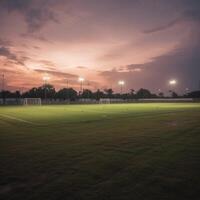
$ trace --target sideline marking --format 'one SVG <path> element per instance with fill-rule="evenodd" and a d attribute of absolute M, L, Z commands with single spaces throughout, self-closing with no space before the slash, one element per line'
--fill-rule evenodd
<path fill-rule="evenodd" d="M 11 119 L 22 122 L 34 125 L 38 125 L 37 124 L 29 121 L 18 118 L 8 115 L 2 114 L 0 114 L 0 116 L 4 117 L 5 118 Z"/>

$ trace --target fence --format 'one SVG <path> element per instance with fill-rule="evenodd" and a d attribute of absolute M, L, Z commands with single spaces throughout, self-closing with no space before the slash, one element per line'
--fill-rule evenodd
<path fill-rule="evenodd" d="M 64 100 L 60 99 L 52 99 L 42 100 L 42 104 L 45 105 L 50 105 L 75 104 L 101 104 L 120 103 L 151 103 L 156 102 L 160 103 L 180 102 L 200 102 L 200 99 L 186 98 L 163 98 L 145 99 L 123 99 L 105 98 L 101 98 L 100 100 L 90 99 L 78 99 L 74 101 L 70 101 L 69 99 Z M 22 98 L 8 98 L 4 99 L 0 98 L 0 105 L 23 105 L 24 99 Z"/>
<path fill-rule="evenodd" d="M 23 103 L 24 99 L 20 98 L 5 98 L 7 99 L 0 98 L 0 105 L 23 105 Z"/>

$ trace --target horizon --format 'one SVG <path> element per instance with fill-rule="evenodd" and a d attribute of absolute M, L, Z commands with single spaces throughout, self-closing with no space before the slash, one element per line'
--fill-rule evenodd
<path fill-rule="evenodd" d="M 5 89 L 13 91 L 16 90 L 28 90 L 33 87 L 41 86 L 44 82 L 43 78 L 47 73 L 50 80 L 47 82 L 54 85 L 57 90 L 62 88 L 71 87 L 78 90 L 80 86 L 78 78 L 83 76 L 85 88 L 93 91 L 99 89 L 112 88 L 115 92 L 119 92 L 120 88 L 118 84 L 120 80 L 125 82 L 124 91 L 129 92 L 131 88 L 137 90 L 141 88 L 145 88 L 157 93 L 159 89 L 165 93 L 170 90 L 169 81 L 174 80 L 178 81 L 173 90 L 179 93 L 183 94 L 187 88 L 191 91 L 200 89 L 200 25 L 200 2 L 197 0 L 172 0 L 168 1 L 142 0 L 104 0 L 100 1 L 96 0 L 87 0 L 83 1 L 79 0 L 72 1 L 62 0 L 55 1 L 49 0 L 2 0 L 0 3 L 0 25 L 1 29 L 0 42 L 0 63 L 1 75 L 5 75 Z"/>

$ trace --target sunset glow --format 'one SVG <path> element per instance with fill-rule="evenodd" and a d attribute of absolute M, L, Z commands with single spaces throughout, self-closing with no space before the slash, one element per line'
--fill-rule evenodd
<path fill-rule="evenodd" d="M 144 88 L 148 88 L 157 92 L 159 86 L 164 92 L 168 89 L 167 82 L 171 76 L 176 76 L 181 83 L 177 89 L 183 92 L 187 86 L 192 89 L 196 89 L 199 83 L 200 63 L 200 39 L 199 35 L 200 31 L 199 25 L 200 21 L 200 2 L 195 0 L 189 1 L 158 1 L 150 0 L 146 1 L 112 0 L 93 1 L 87 0 L 82 1 L 62 0 L 55 1 L 31 0 L 27 1 L 21 0 L 0 0 L 0 25 L 1 29 L 0 42 L 0 69 L 5 78 L 5 88 L 11 90 L 26 90 L 43 84 L 43 78 L 47 73 L 52 83 L 58 89 L 65 87 L 69 82 L 71 87 L 78 89 L 80 84 L 76 80 L 81 76 L 85 77 L 90 83 L 88 87 L 92 90 L 109 88 L 112 84 L 113 89 L 117 90 L 118 86 L 117 81 L 123 78 L 127 81 L 126 90 Z"/>

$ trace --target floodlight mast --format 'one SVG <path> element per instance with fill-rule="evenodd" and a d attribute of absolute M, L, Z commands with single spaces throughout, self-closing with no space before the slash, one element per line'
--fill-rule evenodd
<path fill-rule="evenodd" d="M 44 84 L 45 96 L 45 102 L 47 98 L 47 90 L 46 85 L 47 87 L 48 82 L 50 79 L 51 78 L 47 75 L 49 74 L 45 74 L 43 77 Z"/>
<path fill-rule="evenodd" d="M 69 82 L 67 78 L 67 89 L 69 89 Z"/>
<path fill-rule="evenodd" d="M 82 77 L 79 77 L 78 80 L 80 83 L 80 91 L 82 94 L 83 90 L 83 82 L 86 80 Z"/>
<path fill-rule="evenodd" d="M 122 95 L 123 89 L 124 84 L 125 86 L 125 81 L 121 80 L 119 82 L 118 80 L 118 85 L 120 85 L 120 92 Z"/>
<path fill-rule="evenodd" d="M 173 79 L 169 80 L 169 85 L 174 88 L 176 86 L 177 82 L 177 80 L 176 79 Z M 171 87 L 170 92 L 174 92 Z"/>

